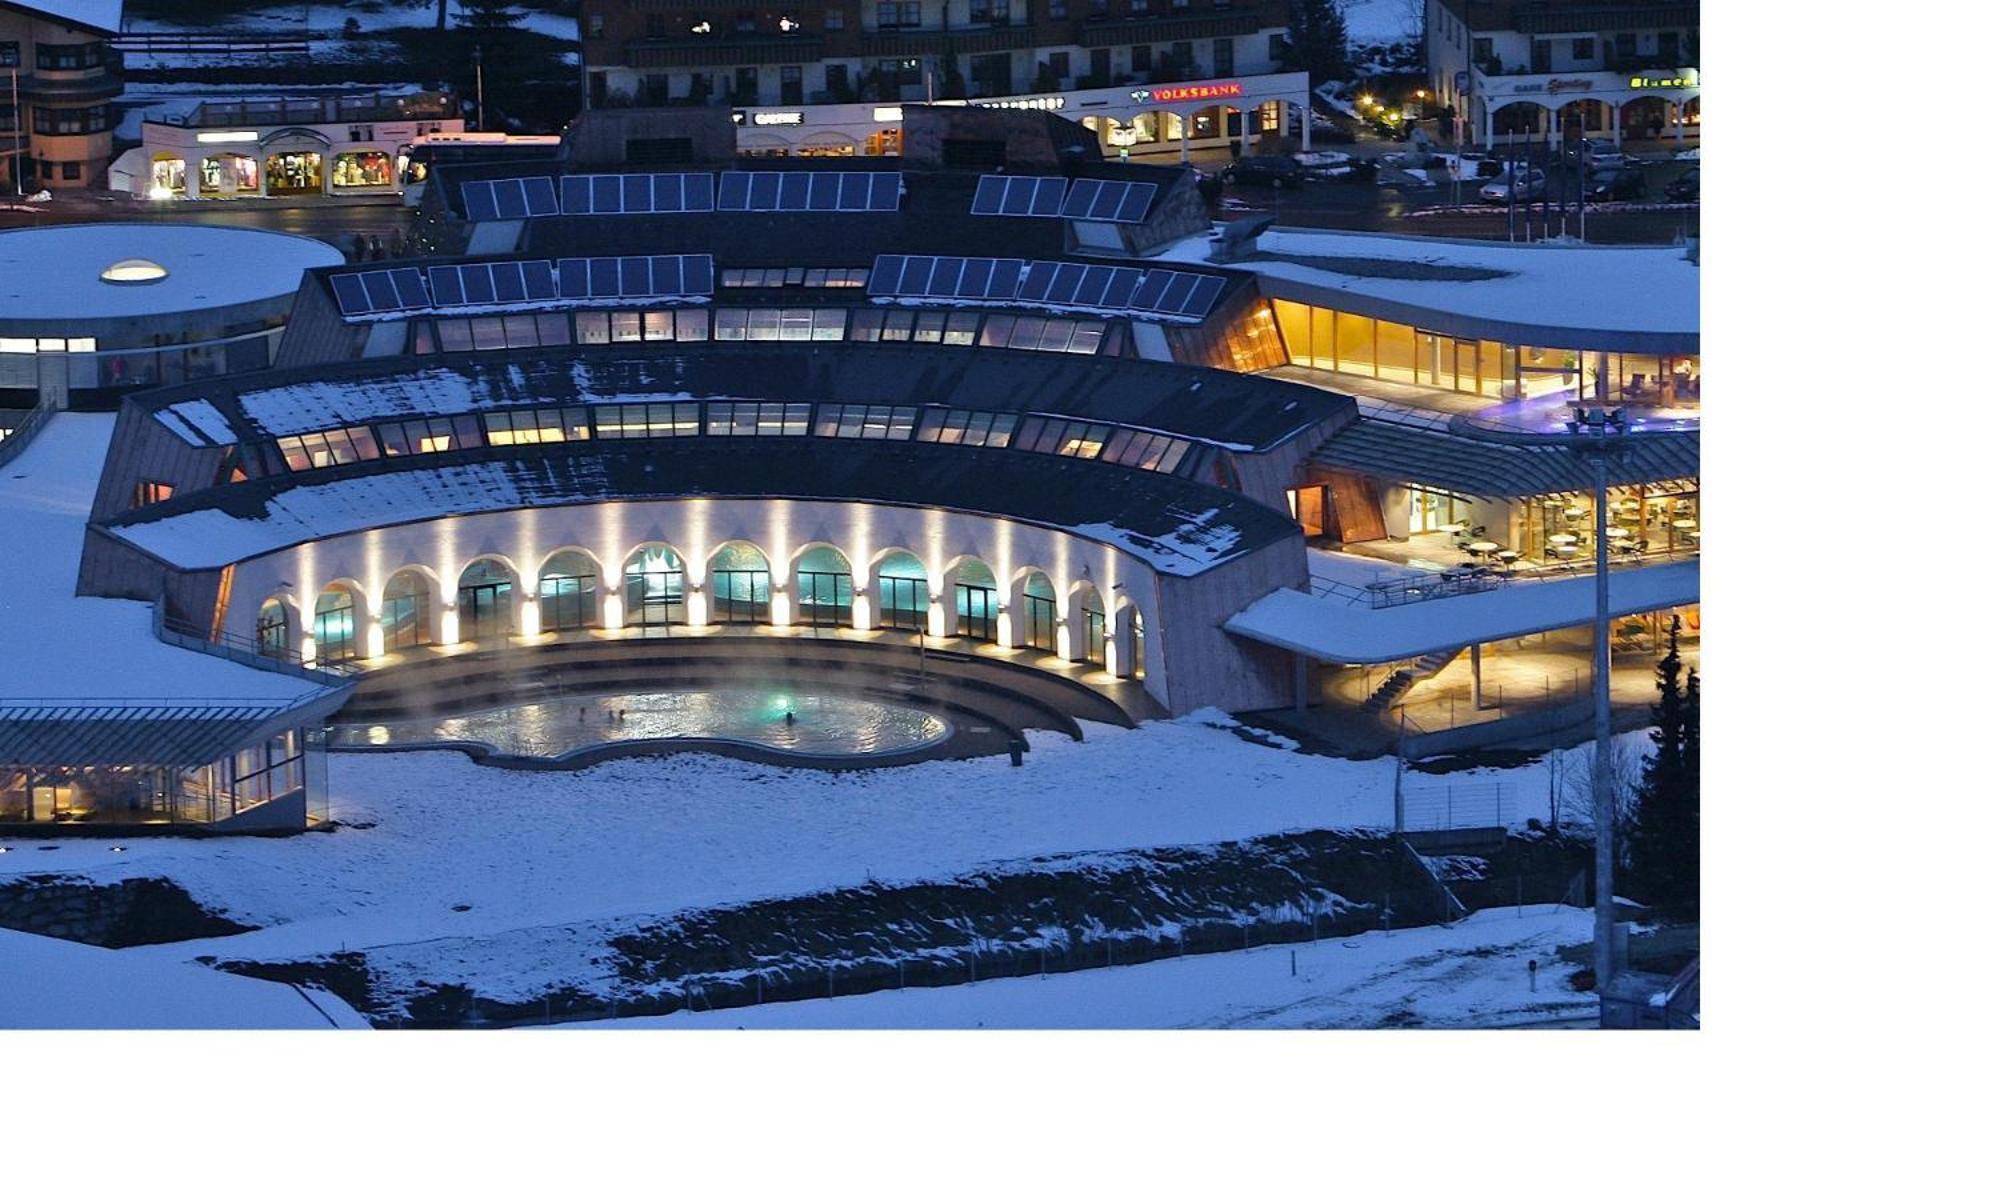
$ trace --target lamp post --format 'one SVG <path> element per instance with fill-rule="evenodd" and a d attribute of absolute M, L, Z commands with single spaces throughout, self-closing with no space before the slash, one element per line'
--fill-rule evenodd
<path fill-rule="evenodd" d="M 1593 642 L 1593 735 L 1592 793 L 1595 834 L 1594 965 L 1597 989 L 1601 995 L 1608 986 L 1613 970 L 1615 804 L 1611 769 L 1609 553 L 1606 537 L 1609 463 L 1623 453 L 1629 426 L 1623 408 L 1588 408 L 1578 404 L 1565 424 L 1571 448 L 1591 461 L 1593 479 L 1595 559 Z"/>

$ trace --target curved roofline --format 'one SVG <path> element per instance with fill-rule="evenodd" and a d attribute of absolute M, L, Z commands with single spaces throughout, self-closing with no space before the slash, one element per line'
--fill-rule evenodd
<path fill-rule="evenodd" d="M 652 501 L 717 500 L 854 503 L 937 510 L 1052 529 L 1119 550 L 1164 575 L 1195 575 L 1299 532 L 1288 516 L 1241 494 L 1192 479 L 1105 463 L 1004 449 L 866 440 L 759 437 L 674 441 L 644 446 L 620 441 L 488 446 L 406 458 L 381 458 L 324 469 L 311 477 L 273 476 L 194 491 L 91 526 L 171 568 L 184 571 L 214 570 L 312 542 L 456 516 Z M 290 538 L 272 527 L 272 542 L 238 552 L 201 513 L 230 522 L 278 521 L 306 525 L 313 492 L 398 478 L 443 480 L 450 474 L 485 476 L 468 493 L 492 507 L 469 506 L 467 491 L 416 491 L 395 513 L 357 515 L 348 504 L 329 505 L 333 527 Z M 204 558 L 191 562 L 138 531 L 183 517 L 198 518 Z M 744 477 L 767 471 L 780 486 L 766 489 L 739 486 Z M 622 485 L 627 481 L 667 481 L 671 490 L 642 490 Z M 548 491 L 548 502 L 523 503 L 525 484 Z M 967 502 L 991 497 L 1004 504 L 981 508 Z"/>

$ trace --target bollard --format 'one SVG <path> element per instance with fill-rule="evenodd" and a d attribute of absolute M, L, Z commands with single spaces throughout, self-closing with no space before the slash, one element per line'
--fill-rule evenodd
<path fill-rule="evenodd" d="M 1290 975 L 1295 978 L 1297 975 L 1297 964 L 1296 951 L 1295 949 L 1290 952 Z"/>
<path fill-rule="evenodd" d="M 1021 767 L 1023 763 L 1023 753 L 1026 748 L 1025 740 L 1018 738 L 1014 738 L 1009 740 L 1009 753 L 1011 766 Z"/>

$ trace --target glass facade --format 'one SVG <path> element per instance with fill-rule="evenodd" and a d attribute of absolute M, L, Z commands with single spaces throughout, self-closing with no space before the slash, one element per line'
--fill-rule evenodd
<path fill-rule="evenodd" d="M 928 631 L 929 585 L 927 573 L 922 563 L 912 555 L 905 552 L 896 552 L 884 560 L 880 567 L 878 608 L 876 616 L 878 627 L 919 632 Z"/>
<path fill-rule="evenodd" d="M 461 573 L 457 591 L 457 609 L 459 616 L 460 639 L 478 641 L 505 637 L 513 632 L 513 600 L 514 578 L 501 564 L 492 560 L 480 560 L 470 565 Z"/>
<path fill-rule="evenodd" d="M 711 621 L 723 624 L 768 624 L 770 620 L 770 564 L 760 550 L 744 544 L 730 543 L 717 550 L 709 561 L 709 580 L 711 588 Z"/>
<path fill-rule="evenodd" d="M 800 556 L 798 568 L 798 624 L 817 628 L 844 628 L 852 623 L 853 584 L 850 564 L 844 555 L 830 547 L 816 545 Z"/>
<path fill-rule="evenodd" d="M 324 796 L 323 746 L 319 730 L 295 728 L 242 748 L 220 760 L 199 767 L 99 766 L 86 767 L 0 766 L 0 823 L 152 825 L 157 824 L 211 824 L 242 814 L 270 802 L 307 792 L 308 820 L 313 814 L 313 796 Z"/>
<path fill-rule="evenodd" d="M 686 624 L 685 565 L 677 553 L 665 547 L 649 547 L 634 553 L 624 566 L 624 622 L 628 626 L 644 629 L 658 629 Z"/>
<path fill-rule="evenodd" d="M 1601 394 L 1613 400 L 1675 405 L 1699 402 L 1699 356 L 1670 356 L 1512 345 L 1495 341 L 1459 338 L 1389 321 L 1279 299 L 1271 301 L 1289 360 L 1294 365 L 1502 399 L 1530 399 L 1575 394 L 1580 384 L 1587 399 Z"/>

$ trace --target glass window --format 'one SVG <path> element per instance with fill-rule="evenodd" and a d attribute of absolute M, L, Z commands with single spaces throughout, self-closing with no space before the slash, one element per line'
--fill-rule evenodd
<path fill-rule="evenodd" d="M 634 342 L 642 340 L 642 315 L 637 312 L 615 312 L 610 314 L 610 326 L 611 342 Z"/>
<path fill-rule="evenodd" d="M 849 339 L 859 342 L 873 342 L 879 340 L 883 315 L 879 309 L 861 309 L 854 312 L 850 326 Z"/>
<path fill-rule="evenodd" d="M 674 340 L 674 314 L 670 311 L 654 311 L 643 314 L 643 340 L 652 341 Z"/>
<path fill-rule="evenodd" d="M 710 312 L 705 309 L 678 310 L 675 315 L 675 335 L 677 341 L 707 341 L 710 336 Z"/>
<path fill-rule="evenodd" d="M 956 311 L 949 314 L 943 338 L 943 344 L 952 345 L 972 345 L 976 341 L 980 318 L 977 313 L 960 311 Z"/>
<path fill-rule="evenodd" d="M 462 319 L 441 319 L 436 323 L 440 348 L 447 352 L 470 351 L 473 347 L 472 335 L 469 321 Z"/>
<path fill-rule="evenodd" d="M 582 344 L 606 344 L 609 340 L 609 318 L 607 314 L 596 312 L 579 312 L 574 315 L 577 343 Z"/>
<path fill-rule="evenodd" d="M 916 342 L 936 344 L 942 341 L 945 324 L 946 314 L 941 311 L 923 311 L 918 313 L 912 340 Z"/>
<path fill-rule="evenodd" d="M 884 311 L 883 324 L 881 335 L 881 341 L 910 341 L 915 314 L 910 309 L 891 309 Z"/>
<path fill-rule="evenodd" d="M 812 340 L 838 341 L 843 338 L 845 331 L 845 320 L 846 310 L 838 308 L 813 309 Z"/>
<path fill-rule="evenodd" d="M 1015 318 L 1011 316 L 997 315 L 987 318 L 981 334 L 979 345 L 990 347 L 1003 347 L 1008 344 L 1014 328 Z"/>
<path fill-rule="evenodd" d="M 745 331 L 747 324 L 747 311 L 742 309 L 717 309 L 714 314 L 714 339 L 720 341 L 740 341 L 745 339 Z"/>

